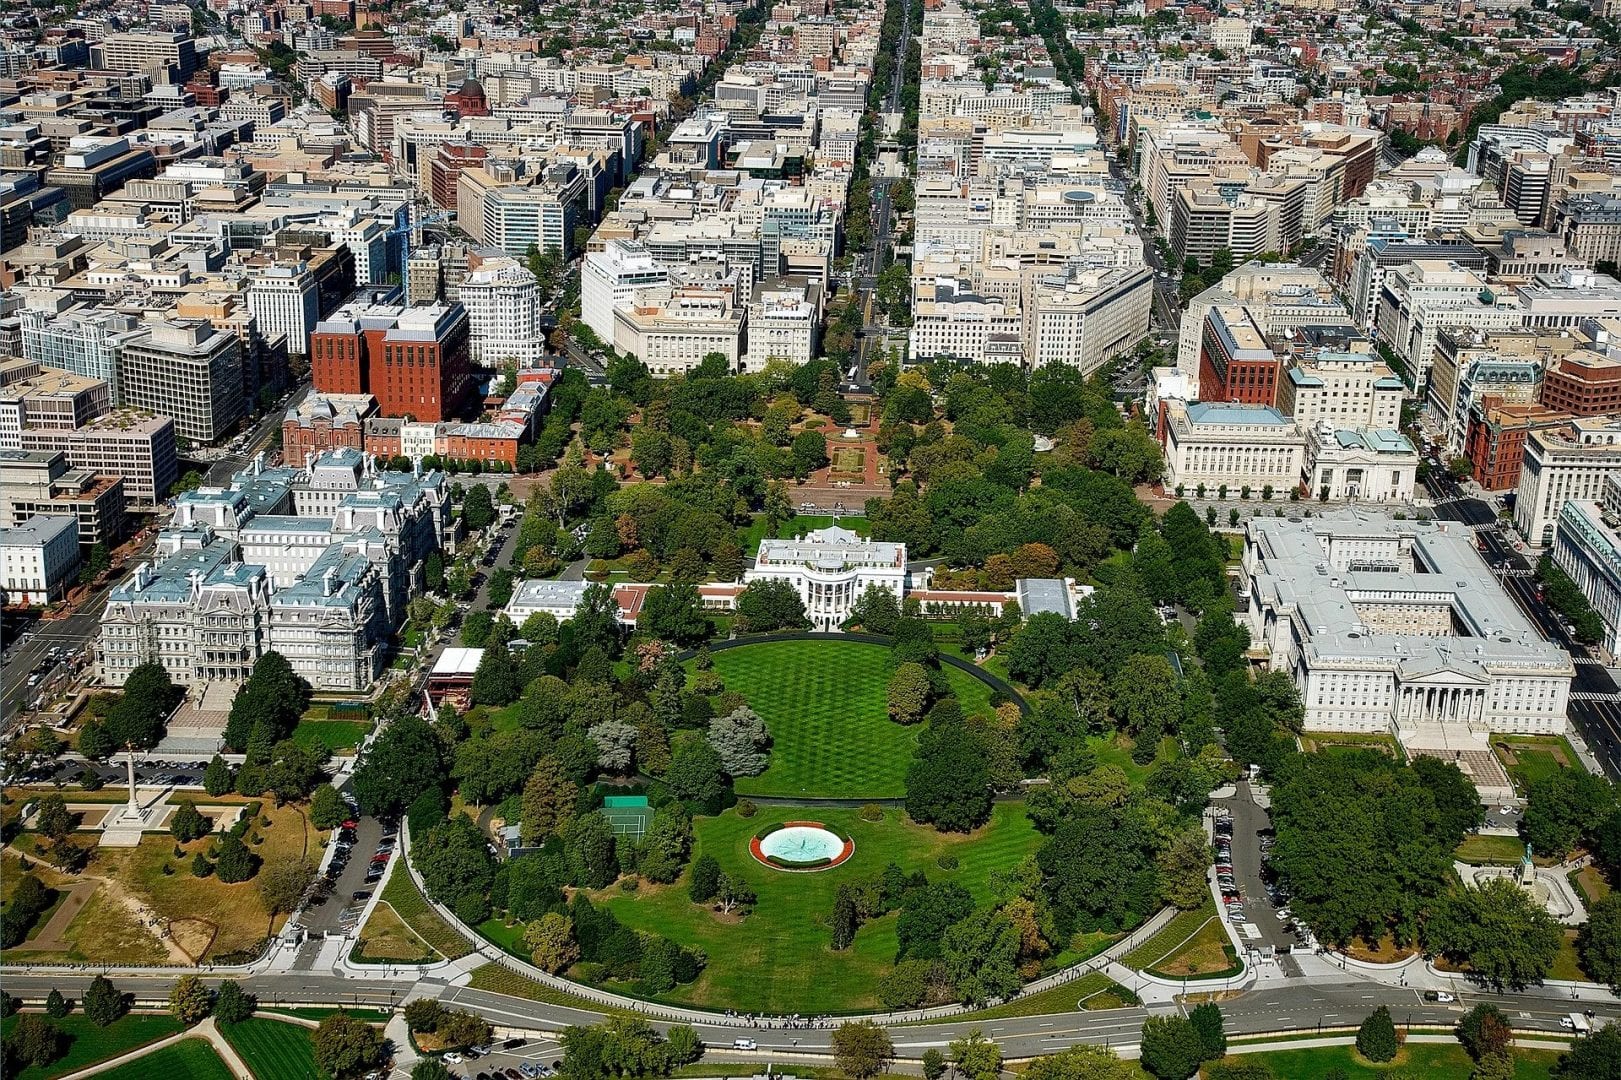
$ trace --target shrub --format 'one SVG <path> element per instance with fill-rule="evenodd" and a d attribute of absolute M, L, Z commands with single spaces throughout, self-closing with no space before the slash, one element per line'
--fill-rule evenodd
<path fill-rule="evenodd" d="M 957 856 L 948 854 L 939 856 L 937 860 L 937 865 L 943 870 L 949 871 L 958 869 L 959 864 L 959 860 Z"/>
<path fill-rule="evenodd" d="M 1388 1007 L 1380 1005 L 1360 1026 L 1356 1039 L 1357 1051 L 1370 1062 L 1383 1063 L 1394 1059 L 1399 1050 L 1399 1038 Z"/>
<path fill-rule="evenodd" d="M 736 811 L 739 817 L 745 819 L 752 818 L 757 812 L 757 805 L 749 799 L 740 799 L 736 805 Z"/>
<path fill-rule="evenodd" d="M 860 813 L 861 820 L 869 822 L 877 822 L 883 820 L 884 816 L 884 811 L 881 805 L 874 803 L 869 803 L 862 806 Z"/>

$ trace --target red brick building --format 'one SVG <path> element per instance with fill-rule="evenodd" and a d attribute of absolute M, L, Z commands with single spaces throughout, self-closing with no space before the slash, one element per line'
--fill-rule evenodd
<path fill-rule="evenodd" d="M 369 395 L 359 394 L 326 395 L 311 394 L 284 418 L 282 431 L 284 460 L 301 462 L 308 453 L 340 448 L 363 449 L 366 423 L 375 410 L 375 402 Z"/>
<path fill-rule="evenodd" d="M 382 414 L 435 422 L 457 418 L 473 389 L 470 368 L 470 324 L 465 310 L 459 303 L 407 308 L 398 315 L 394 326 L 381 333 L 381 342 L 374 344 L 368 332 L 368 383 Z"/>
<path fill-rule="evenodd" d="M 460 418 L 473 390 L 470 368 L 470 325 L 465 309 L 458 303 L 405 308 L 382 304 L 352 303 L 318 324 L 311 335 L 310 358 L 313 387 L 318 394 L 370 394 L 376 401 L 378 414 L 434 422 Z"/>
<path fill-rule="evenodd" d="M 480 82 L 475 79 L 466 79 L 454 92 L 447 94 L 444 100 L 445 108 L 454 110 L 460 117 L 481 117 L 490 115 L 490 108 L 484 91 Z"/>
<path fill-rule="evenodd" d="M 1201 335 L 1199 391 L 1201 401 L 1228 402 L 1273 406 L 1282 365 L 1248 311 L 1239 304 L 1212 306 L 1207 313 Z"/>
<path fill-rule="evenodd" d="M 429 163 L 430 195 L 435 205 L 445 209 L 456 210 L 458 178 L 461 172 L 467 169 L 481 166 L 487 158 L 487 149 L 484 145 L 469 143 L 447 143 L 440 146 Z"/>
<path fill-rule="evenodd" d="M 1569 353 L 1547 367 L 1544 373 L 1540 399 L 1545 407 L 1579 416 L 1591 416 L 1621 412 L 1621 363 L 1601 354 L 1583 350 Z"/>
<path fill-rule="evenodd" d="M 1473 465 L 1473 479 L 1489 492 L 1513 490 L 1519 482 L 1526 438 L 1531 430 L 1555 426 L 1570 420 L 1568 415 L 1537 404 L 1504 404 L 1498 395 L 1486 395 L 1471 410 L 1466 429 L 1464 455 Z"/>

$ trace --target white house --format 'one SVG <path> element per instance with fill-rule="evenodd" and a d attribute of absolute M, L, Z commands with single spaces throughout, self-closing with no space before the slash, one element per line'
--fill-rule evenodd
<path fill-rule="evenodd" d="M 762 540 L 754 567 L 745 572 L 745 582 L 774 579 L 784 580 L 792 584 L 803 600 L 809 618 L 815 630 L 836 630 L 847 620 L 856 601 L 870 584 L 888 588 L 899 600 L 906 592 L 906 545 L 867 539 L 847 529 L 834 526 L 811 532 L 799 540 Z"/>

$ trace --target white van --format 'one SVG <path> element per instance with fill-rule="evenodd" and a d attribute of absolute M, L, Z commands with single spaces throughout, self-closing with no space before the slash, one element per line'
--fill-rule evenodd
<path fill-rule="evenodd" d="M 757 1050 L 757 1044 L 755 1040 L 747 1038 L 738 1038 L 734 1040 L 732 1049 L 737 1050 L 752 1051 Z"/>

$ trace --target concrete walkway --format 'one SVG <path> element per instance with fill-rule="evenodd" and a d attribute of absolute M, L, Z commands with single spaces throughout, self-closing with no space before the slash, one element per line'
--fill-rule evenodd
<path fill-rule="evenodd" d="M 81 881 L 70 887 L 62 903 L 36 935 L 25 947 L 30 950 L 44 952 L 67 952 L 71 944 L 63 936 L 68 926 L 79 913 L 99 886 L 100 881 Z"/>
<path fill-rule="evenodd" d="M 253 1080 L 252 1073 L 219 1031 L 214 1018 L 210 1017 L 190 1029 L 64 1076 L 59 1080 L 77 1080 L 106 1072 L 188 1039 L 200 1038 L 208 1042 L 234 1076 L 243 1080 Z"/>

